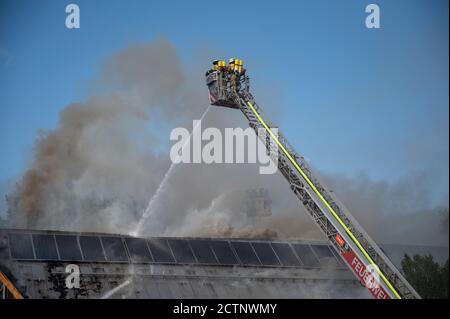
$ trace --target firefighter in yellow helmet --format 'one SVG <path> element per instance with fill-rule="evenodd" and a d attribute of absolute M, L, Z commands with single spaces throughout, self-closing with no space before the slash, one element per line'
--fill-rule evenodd
<path fill-rule="evenodd" d="M 220 71 L 225 72 L 226 72 L 226 62 L 222 60 L 218 61 L 218 67 Z"/>
<path fill-rule="evenodd" d="M 243 62 L 243 61 L 239 59 L 237 60 L 236 61 L 236 70 L 238 75 L 240 76 L 241 74 Z"/>
<path fill-rule="evenodd" d="M 234 59 L 233 69 L 232 73 L 233 75 L 231 80 L 231 84 L 233 91 L 236 89 L 237 89 L 237 85 L 239 81 L 238 66 L 239 61 L 238 59 Z"/>
<path fill-rule="evenodd" d="M 243 66 L 243 60 L 240 60 L 239 71 L 239 72 L 241 76 L 245 75 L 246 70 L 245 69 Z"/>
<path fill-rule="evenodd" d="M 224 80 L 226 79 L 227 73 L 226 62 L 222 60 L 219 60 L 217 64 L 218 71 L 221 78 Z"/>

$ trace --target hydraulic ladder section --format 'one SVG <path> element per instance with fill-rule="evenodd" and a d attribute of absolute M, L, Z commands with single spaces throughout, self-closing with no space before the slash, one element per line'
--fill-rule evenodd
<path fill-rule="evenodd" d="M 268 153 L 273 159 L 278 161 L 278 168 L 289 184 L 291 189 L 300 200 L 316 223 L 349 267 L 376 298 L 420 298 L 419 296 L 393 264 L 344 207 L 326 189 L 323 183 L 315 178 L 307 162 L 295 150 L 279 130 L 277 134 L 273 133 L 274 126 L 256 103 L 250 92 L 244 90 L 235 94 L 235 98 L 250 125 L 265 143 Z M 271 143 L 266 143 L 269 137 Z"/>
<path fill-rule="evenodd" d="M 254 129 L 256 133 L 265 145 L 268 153 L 278 166 L 278 168 L 289 184 L 290 188 L 304 206 L 309 214 L 350 269 L 376 299 L 410 299 L 421 298 L 418 294 L 378 246 L 368 235 L 338 200 L 313 173 L 304 158 L 298 154 L 279 130 L 274 130 L 275 127 L 257 104 L 249 90 L 249 76 L 243 76 L 238 84 L 228 84 L 220 90 L 227 91 L 226 95 L 237 105 L 249 122 L 249 126 Z"/>

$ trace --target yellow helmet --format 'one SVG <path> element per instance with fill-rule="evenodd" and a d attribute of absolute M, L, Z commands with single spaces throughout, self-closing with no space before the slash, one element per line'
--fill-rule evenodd
<path fill-rule="evenodd" d="M 218 63 L 218 66 L 221 67 L 225 67 L 226 66 L 226 62 L 222 60 L 221 59 Z"/>

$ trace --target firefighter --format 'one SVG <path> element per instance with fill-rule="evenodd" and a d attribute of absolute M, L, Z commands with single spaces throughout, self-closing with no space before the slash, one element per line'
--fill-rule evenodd
<path fill-rule="evenodd" d="M 226 62 L 222 60 L 221 60 L 219 61 L 218 62 L 218 66 L 219 70 L 225 73 L 227 69 L 226 64 Z"/>
<path fill-rule="evenodd" d="M 235 64 L 235 60 L 234 58 L 230 58 L 229 61 L 229 68 L 228 68 L 230 72 L 230 73 L 234 72 Z"/>
<path fill-rule="evenodd" d="M 206 72 L 206 76 L 212 73 L 213 72 L 218 70 L 218 65 L 217 67 L 219 60 L 215 60 L 212 62 L 213 66 L 213 67 Z"/>
<path fill-rule="evenodd" d="M 215 71 L 219 71 L 219 60 L 214 60 L 213 63 L 213 70 Z"/>
<path fill-rule="evenodd" d="M 235 73 L 236 77 L 235 80 L 235 85 L 238 90 L 239 90 L 240 85 L 240 81 L 242 73 L 243 65 L 243 61 L 239 59 L 235 59 Z"/>
<path fill-rule="evenodd" d="M 237 69 L 239 76 L 243 75 L 245 72 L 245 70 L 243 66 L 243 60 L 237 60 Z"/>
<path fill-rule="evenodd" d="M 240 73 L 242 66 L 242 60 L 238 59 L 236 59 L 235 62 L 236 67 L 235 65 L 237 75 L 240 75 Z"/>
<path fill-rule="evenodd" d="M 217 65 L 218 69 L 219 76 L 221 80 L 220 82 L 221 84 L 226 83 L 227 73 L 227 71 L 226 62 L 222 60 L 219 60 Z"/>

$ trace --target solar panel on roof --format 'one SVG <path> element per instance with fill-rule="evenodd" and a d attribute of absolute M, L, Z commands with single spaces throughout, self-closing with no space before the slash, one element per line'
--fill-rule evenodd
<path fill-rule="evenodd" d="M 338 266 L 339 261 L 329 245 L 321 244 L 292 244 L 285 242 L 244 241 L 238 240 L 177 239 L 157 238 L 151 239 L 111 236 L 99 236 L 91 235 L 81 236 L 69 235 L 41 233 L 26 234 L 19 232 L 8 234 L 11 257 L 17 259 L 63 260 L 72 261 L 120 261 L 173 263 L 175 262 L 193 264 L 197 263 L 206 264 L 265 266 L 282 266 L 297 267 L 302 265 L 310 267 L 319 267 L 331 262 Z"/>
<path fill-rule="evenodd" d="M 170 239 L 172 240 L 168 240 L 168 242 L 171 248 L 177 262 L 182 263 L 195 263 L 195 258 L 191 250 L 187 241 L 186 240 L 176 239 Z"/>
<path fill-rule="evenodd" d="M 252 247 L 249 242 L 236 241 L 232 241 L 231 243 L 235 250 L 239 258 L 244 265 L 261 265 L 261 264 Z"/>
<path fill-rule="evenodd" d="M 311 245 L 312 248 L 318 257 L 320 262 L 323 264 L 327 264 L 336 266 L 339 264 L 335 256 L 328 245 Z"/>
<path fill-rule="evenodd" d="M 311 245 L 311 246 L 315 252 L 318 257 L 318 258 L 329 257 L 334 257 L 334 255 L 330 249 L 327 245 Z"/>
<path fill-rule="evenodd" d="M 234 265 L 238 264 L 238 262 L 228 242 L 226 241 L 211 241 L 210 244 L 220 264 L 229 265 Z"/>
<path fill-rule="evenodd" d="M 55 237 L 60 257 L 61 260 L 63 260 L 82 261 L 82 257 L 80 249 L 78 245 L 77 237 L 76 236 L 66 235 L 55 235 Z"/>
<path fill-rule="evenodd" d="M 298 259 L 292 249 L 288 243 L 271 243 L 272 247 L 279 258 L 281 262 L 284 266 L 300 266 L 300 263 Z"/>
<path fill-rule="evenodd" d="M 319 261 L 317 259 L 311 249 L 309 245 L 303 244 L 293 244 L 294 249 L 304 266 L 311 267 L 319 267 L 320 265 Z"/>
<path fill-rule="evenodd" d="M 280 263 L 269 243 L 257 242 L 253 242 L 252 245 L 256 252 L 259 258 L 259 259 L 263 265 L 272 266 L 278 266 L 281 264 Z"/>
<path fill-rule="evenodd" d="M 79 239 L 80 245 L 84 258 L 84 260 L 91 261 L 105 261 L 105 256 L 104 256 L 102 247 L 100 241 L 99 237 L 95 236 L 80 236 Z"/>
<path fill-rule="evenodd" d="M 155 262 L 173 263 L 175 261 L 170 249 L 169 245 L 165 239 L 149 239 L 147 242 L 154 259 Z"/>
<path fill-rule="evenodd" d="M 36 259 L 49 260 L 57 260 L 59 259 L 53 235 L 33 234 L 32 236 L 36 257 Z"/>
<path fill-rule="evenodd" d="M 217 260 L 207 240 L 189 240 L 189 242 L 199 263 L 208 264 L 217 264 Z"/>
<path fill-rule="evenodd" d="M 128 257 L 124 246 L 121 238 L 119 237 L 108 237 L 102 236 L 101 239 L 106 256 L 107 260 L 110 261 L 128 261 Z"/>
<path fill-rule="evenodd" d="M 12 258 L 21 259 L 34 259 L 34 255 L 33 250 L 30 234 L 8 233 L 9 245 L 10 249 Z"/>
<path fill-rule="evenodd" d="M 152 257 L 148 248 L 145 240 L 140 238 L 125 238 L 126 245 L 130 254 L 131 260 L 135 262 L 149 262 L 153 261 Z"/>

